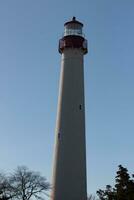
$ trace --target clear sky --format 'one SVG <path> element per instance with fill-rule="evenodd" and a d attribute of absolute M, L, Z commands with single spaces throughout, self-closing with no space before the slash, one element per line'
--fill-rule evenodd
<path fill-rule="evenodd" d="M 118 164 L 121 164 L 129 169 L 132 173 L 134 169 L 134 0 L 67 0 L 2 0 L 0 2 L 0 169 L 7 171 L 14 169 L 19 165 L 25 165 L 34 170 L 40 171 L 50 182 L 51 178 L 54 138 L 57 104 L 58 90 L 60 67 L 60 55 L 58 52 L 58 41 L 63 32 L 63 23 L 75 16 L 79 20 L 84 23 L 84 31 L 88 40 L 89 48 L 89 53 L 85 57 L 85 87 L 86 109 L 86 127 L 87 149 L 87 169 L 88 193 L 94 193 L 98 188 L 102 188 L 107 184 L 112 184 Z"/>

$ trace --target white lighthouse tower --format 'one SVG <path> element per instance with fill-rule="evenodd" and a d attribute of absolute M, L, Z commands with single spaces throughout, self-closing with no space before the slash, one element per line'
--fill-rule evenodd
<path fill-rule="evenodd" d="M 67 22 L 63 25 L 65 26 L 64 35 L 59 42 L 59 51 L 61 54 L 61 66 L 60 87 L 59 92 L 58 107 L 56 127 L 55 149 L 54 160 L 53 172 L 52 195 L 52 200 L 87 200 L 86 181 L 86 156 L 85 133 L 85 116 L 84 93 L 84 69 L 83 58 L 87 51 L 87 42 L 83 34 L 82 30 L 83 24 L 75 19 L 75 17 L 70 21 Z"/>

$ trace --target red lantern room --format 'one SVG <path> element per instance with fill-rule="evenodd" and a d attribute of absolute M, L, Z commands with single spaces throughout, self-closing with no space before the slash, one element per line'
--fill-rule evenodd
<path fill-rule="evenodd" d="M 87 40 L 86 40 L 82 31 L 83 25 L 81 22 L 77 21 L 75 17 L 73 17 L 71 21 L 66 22 L 64 25 L 65 29 L 64 27 L 64 36 L 59 41 L 59 52 L 62 54 L 63 53 L 65 48 L 77 48 L 82 49 L 84 54 L 86 54 L 88 50 L 87 47 Z"/>

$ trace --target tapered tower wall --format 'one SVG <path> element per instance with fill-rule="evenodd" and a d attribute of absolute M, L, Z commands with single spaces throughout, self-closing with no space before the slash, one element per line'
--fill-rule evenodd
<path fill-rule="evenodd" d="M 53 170 L 52 195 L 52 200 L 87 200 L 86 183 L 86 155 L 85 132 L 85 115 L 84 92 L 84 69 L 83 56 L 85 52 L 82 48 L 70 48 L 68 47 L 63 49 L 61 60 L 61 69 L 60 84 L 58 104 L 58 108 L 56 125 L 55 144 L 55 154 Z"/>

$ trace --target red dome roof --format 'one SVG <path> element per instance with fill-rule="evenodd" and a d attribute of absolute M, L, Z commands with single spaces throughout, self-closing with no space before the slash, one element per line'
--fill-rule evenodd
<path fill-rule="evenodd" d="M 75 17 L 73 17 L 71 21 L 66 22 L 64 25 L 65 26 L 69 24 L 75 23 L 80 25 L 83 26 L 83 24 L 81 22 L 77 21 Z"/>

